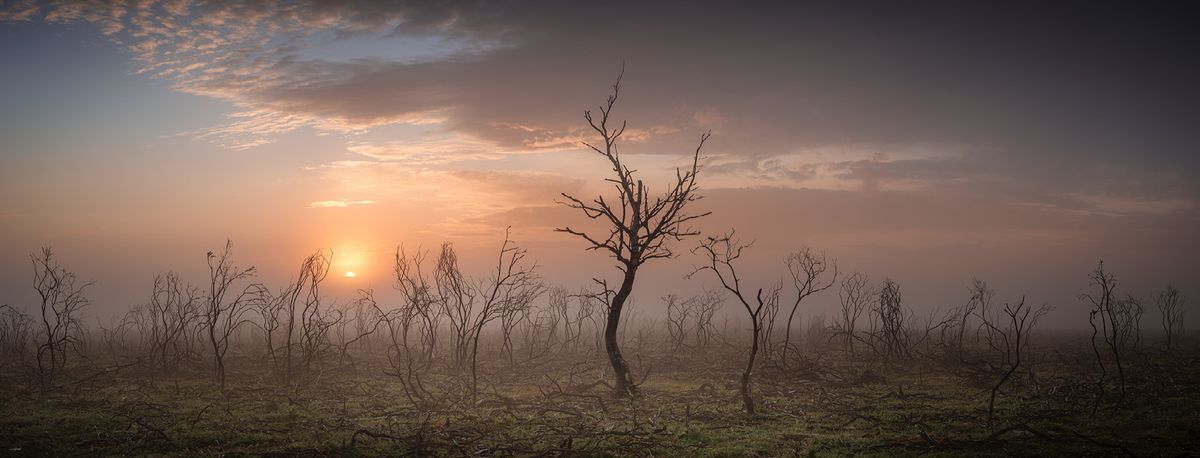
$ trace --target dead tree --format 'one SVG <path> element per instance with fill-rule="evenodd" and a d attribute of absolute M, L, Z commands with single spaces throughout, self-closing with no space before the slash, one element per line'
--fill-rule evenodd
<path fill-rule="evenodd" d="M 1126 292 L 1125 297 L 1115 302 L 1117 320 L 1116 323 L 1122 344 L 1121 352 L 1135 352 L 1139 350 L 1141 341 L 1141 320 L 1145 310 L 1140 299 Z"/>
<path fill-rule="evenodd" d="M 840 285 L 839 294 L 840 312 L 835 325 L 835 335 L 843 336 L 845 348 L 853 355 L 855 351 L 854 342 L 859 338 L 856 333 L 859 319 L 868 308 L 875 297 L 875 292 L 869 283 L 869 278 L 861 272 L 855 272 L 844 278 Z"/>
<path fill-rule="evenodd" d="M 907 325 L 909 314 L 902 304 L 902 298 L 899 284 L 890 279 L 885 279 L 872 310 L 872 340 L 876 343 L 872 346 L 882 356 L 890 360 L 897 357 L 908 357 L 911 350 Z"/>
<path fill-rule="evenodd" d="M 10 364 L 23 362 L 28 355 L 29 347 L 35 332 L 35 323 L 32 317 L 9 305 L 1 305 L 0 310 L 0 369 L 0 373 L 11 373 L 6 368 Z"/>
<path fill-rule="evenodd" d="M 375 309 L 388 332 L 387 358 L 391 371 L 384 370 L 384 374 L 394 377 L 400 381 L 404 394 L 413 405 L 423 407 L 432 402 L 432 393 L 426 387 L 421 378 L 421 360 L 426 353 L 421 347 L 425 342 L 422 338 L 413 339 L 411 335 L 417 332 L 415 328 L 419 326 L 422 303 L 409 296 L 397 307 L 386 311 L 378 305 L 371 290 L 362 291 L 360 299 L 365 304 Z M 407 265 L 407 257 L 402 256 L 402 250 L 397 250 L 397 260 L 404 260 Z M 399 283 L 406 280 L 404 275 L 398 272 L 399 278 L 397 285 L 399 290 Z M 421 257 L 417 255 L 415 263 L 419 266 Z M 414 339 L 418 348 L 414 349 Z"/>
<path fill-rule="evenodd" d="M 47 390 L 53 387 L 57 376 L 66 368 L 68 350 L 79 351 L 84 331 L 79 315 L 81 309 L 89 304 L 89 300 L 84 296 L 84 290 L 94 283 L 90 282 L 78 285 L 74 274 L 65 270 L 53 259 L 53 251 L 46 247 L 41 250 L 41 255 L 32 254 L 31 258 L 34 270 L 34 287 L 40 300 L 40 315 L 42 327 L 36 352 L 37 369 L 41 388 Z"/>
<path fill-rule="evenodd" d="M 537 266 L 536 262 L 531 263 L 526 260 L 527 250 L 520 248 L 511 240 L 510 231 L 506 229 L 505 238 L 501 245 L 495 269 L 490 277 L 479 284 L 480 310 L 470 318 L 471 351 L 470 356 L 471 382 L 471 395 L 472 405 L 477 404 L 478 392 L 478 356 L 479 344 L 483 329 L 490 322 L 510 310 L 526 307 L 544 292 L 544 285 L 536 272 Z"/>
<path fill-rule="evenodd" d="M 513 339 L 513 334 L 519 325 L 524 325 L 523 334 L 528 345 L 530 338 L 536 343 L 536 336 L 541 330 L 543 323 L 533 309 L 531 303 L 502 310 L 499 314 L 500 326 L 502 341 L 501 350 L 508 358 L 510 367 L 515 368 L 516 364 L 515 360 L 516 346 Z"/>
<path fill-rule="evenodd" d="M 717 332 L 713 322 L 716 312 L 721 308 L 724 299 L 720 290 L 712 289 L 708 289 L 700 296 L 693 298 L 695 302 L 694 311 L 694 329 L 693 333 L 696 347 L 701 349 L 706 348 L 713 339 Z"/>
<path fill-rule="evenodd" d="M 452 356 L 453 366 L 457 371 L 465 368 L 469 356 L 473 322 L 476 314 L 476 304 L 479 294 L 475 285 L 470 282 L 460 268 L 456 252 L 451 243 L 443 243 L 436 267 L 434 277 L 440 304 L 450 326 L 452 341 Z"/>
<path fill-rule="evenodd" d="M 260 314 L 263 318 L 269 352 L 273 359 L 276 351 L 272 343 L 273 330 L 285 323 L 283 349 L 284 375 L 287 380 L 291 380 L 296 374 L 297 354 L 302 368 L 308 369 L 317 353 L 326 347 L 328 327 L 321 306 L 320 285 L 327 276 L 332 257 L 322 250 L 308 256 L 301 262 L 297 275 L 292 282 L 274 296 L 267 295 L 264 289 L 262 298 L 258 302 Z"/>
<path fill-rule="evenodd" d="M 339 313 L 342 319 L 337 322 L 338 327 L 339 365 L 344 364 L 348 361 L 352 362 L 349 353 L 352 346 L 357 343 L 366 348 L 367 339 L 371 337 L 384 323 L 374 299 L 373 291 L 369 289 L 361 289 L 357 291 L 360 296 L 354 301 L 346 305 Z M 352 325 L 354 332 L 347 332 L 348 325 Z M 352 312 L 353 320 L 350 319 Z"/>
<path fill-rule="evenodd" d="M 1092 307 L 1089 313 L 1089 323 L 1093 330 L 1091 338 L 1091 345 L 1101 372 L 1097 381 L 1097 407 L 1103 399 L 1105 392 L 1104 384 L 1107 376 L 1107 370 L 1096 335 L 1101 335 L 1107 350 L 1112 356 L 1116 367 L 1122 400 L 1126 393 L 1124 370 L 1121 358 L 1121 350 L 1124 346 L 1118 322 L 1118 316 L 1114 292 L 1116 285 L 1116 280 L 1114 275 L 1104 270 L 1103 261 L 1099 261 L 1098 267 L 1089 274 L 1091 285 L 1099 289 L 1096 293 L 1085 293 L 1080 296 L 1081 300 L 1087 301 Z"/>
<path fill-rule="evenodd" d="M 204 314 L 204 325 L 212 350 L 215 380 L 223 391 L 226 384 L 226 379 L 224 358 L 230 346 L 230 338 L 243 322 L 242 316 L 253 297 L 264 292 L 260 285 L 250 284 L 230 299 L 227 296 L 235 283 L 253 276 L 255 272 L 255 267 L 240 269 L 230 263 L 231 240 L 227 242 L 220 255 L 210 251 L 207 255 L 207 262 L 209 269 L 209 289 Z"/>
<path fill-rule="evenodd" d="M 405 358 L 409 359 L 408 364 L 416 364 L 424 368 L 432 364 L 437 344 L 437 335 L 445 301 L 434 291 L 435 287 L 430 282 L 424 270 L 424 263 L 428 252 L 419 249 L 410 257 L 401 246 L 396 249 L 394 267 L 395 281 L 393 287 L 403 295 L 405 302 L 403 306 L 405 315 Z M 414 355 L 411 351 L 412 345 L 407 343 L 409 330 L 416 330 L 420 339 L 416 346 L 420 351 Z"/>
<path fill-rule="evenodd" d="M 1050 311 L 1049 306 L 1043 305 L 1035 309 L 1025 304 L 1025 298 L 1024 297 L 1015 305 L 1005 304 L 1002 317 L 990 317 L 986 315 L 980 315 L 983 325 L 992 331 L 988 335 L 987 343 L 992 352 L 998 355 L 1002 372 L 999 379 L 991 388 L 989 398 L 987 423 L 990 431 L 995 431 L 993 419 L 995 402 L 998 391 L 1011 377 L 1014 372 L 1021 366 L 1023 354 L 1028 346 L 1029 337 L 1034 327 L 1040 318 Z"/>
<path fill-rule="evenodd" d="M 555 347 L 558 337 L 558 327 L 563 317 L 555 310 L 549 307 L 543 308 L 529 306 L 516 309 L 521 318 L 517 319 L 523 349 L 525 350 L 525 361 L 533 361 L 550 353 Z M 510 356 L 510 367 L 515 368 L 517 364 L 513 358 L 515 351 L 515 344 L 511 344 L 507 351 Z"/>
<path fill-rule="evenodd" d="M 744 244 L 733 239 L 734 232 L 730 230 L 728 234 L 717 237 L 707 237 L 694 251 L 703 255 L 706 263 L 689 274 L 689 278 L 699 272 L 712 271 L 723 288 L 733 294 L 743 306 L 751 323 L 751 346 L 746 365 L 740 380 L 740 391 L 745 411 L 751 415 L 755 414 L 755 406 L 751 391 L 751 379 L 755 363 L 755 359 L 759 349 L 760 335 L 763 325 L 760 314 L 769 303 L 778 301 L 780 287 L 776 287 L 773 293 L 769 294 L 764 299 L 764 290 L 760 287 L 755 295 L 756 305 L 752 306 L 743 292 L 741 280 L 733 264 L 741 257 L 743 250 L 752 246 L 753 242 Z"/>
<path fill-rule="evenodd" d="M 691 314 L 691 301 L 681 301 L 678 296 L 673 294 L 669 294 L 661 299 L 666 303 L 667 315 L 665 323 L 671 342 L 671 353 L 676 354 L 684 345 L 687 333 L 687 323 L 688 319 Z"/>
<path fill-rule="evenodd" d="M 186 283 L 174 272 L 154 276 L 152 294 L 144 309 L 148 315 L 150 336 L 150 357 L 154 365 L 164 370 L 174 370 L 187 355 L 185 340 L 188 336 L 187 331 L 196 321 L 201 319 L 200 305 L 203 297 L 198 288 Z"/>
<path fill-rule="evenodd" d="M 988 316 L 990 307 L 995 294 L 994 290 L 990 289 L 985 281 L 975 278 L 970 289 L 971 295 L 967 303 L 958 309 L 958 318 L 957 335 L 954 343 L 959 361 L 965 362 L 964 350 L 966 333 L 969 321 L 972 316 Z M 980 327 L 990 338 L 992 328 L 980 323 Z"/>
<path fill-rule="evenodd" d="M 263 333 L 264 344 L 267 357 L 270 361 L 272 370 L 278 372 L 280 367 L 277 350 L 275 343 L 275 334 L 282 326 L 282 313 L 288 306 L 288 300 L 292 295 L 293 285 L 289 285 L 273 296 L 267 289 L 253 302 L 254 308 L 259 314 L 259 321 L 253 325 L 258 326 Z"/>
<path fill-rule="evenodd" d="M 802 301 L 813 294 L 829 289 L 836 281 L 838 276 L 838 269 L 836 260 L 828 260 L 824 253 L 814 253 L 812 249 L 804 247 L 788 255 L 785 261 L 796 295 L 786 322 L 784 340 L 782 349 L 785 362 L 787 353 L 791 347 L 791 335 L 794 318 Z M 822 278 L 829 269 L 832 269 L 832 274 L 827 281 Z"/>
<path fill-rule="evenodd" d="M 360 350 L 369 351 L 371 350 L 370 340 L 381 325 L 379 316 L 367 301 L 361 301 L 362 293 L 359 289 L 359 300 L 353 301 L 353 328 L 357 337 L 346 342 L 343 348 L 347 348 L 352 344 L 357 344 Z"/>
<path fill-rule="evenodd" d="M 574 322 L 575 328 L 573 349 L 577 350 L 582 338 L 585 326 L 590 327 L 590 333 L 594 347 L 598 351 L 602 348 L 603 336 L 603 328 L 600 324 L 600 318 L 597 313 L 598 305 L 603 302 L 603 299 L 592 293 L 588 292 L 585 288 L 581 288 L 580 292 L 574 295 L 577 305 Z"/>
<path fill-rule="evenodd" d="M 570 297 L 568 290 L 562 287 L 556 286 L 547 290 L 547 305 L 550 311 L 558 317 L 555 321 L 562 324 L 562 334 L 561 341 L 564 347 L 575 340 L 574 331 L 574 323 L 569 309 Z"/>
<path fill-rule="evenodd" d="M 1160 313 L 1160 319 L 1162 327 L 1167 351 L 1171 352 L 1177 345 L 1184 332 L 1183 328 L 1186 298 L 1180 291 L 1172 285 L 1168 285 L 1155 298 L 1156 305 Z"/>
<path fill-rule="evenodd" d="M 608 296 L 608 312 L 605 327 L 605 349 L 616 379 L 613 387 L 619 396 L 630 395 L 635 389 L 628 366 L 620 351 L 617 336 L 623 310 L 632 292 L 638 269 L 649 260 L 674 257 L 675 253 L 668 246 L 669 241 L 678 241 L 698 233 L 686 224 L 709 213 L 690 214 L 686 211 L 689 204 L 698 200 L 696 178 L 699 168 L 699 154 L 710 133 L 703 134 L 692 156 L 691 166 L 685 170 L 677 169 L 675 180 L 663 194 L 654 197 L 644 184 L 622 160 L 618 150 L 618 142 L 627 127 L 623 121 L 618 128 L 610 125 L 610 117 L 622 86 L 619 75 L 606 104 L 600 107 L 600 116 L 597 120 L 590 111 L 585 111 L 584 117 L 603 142 L 600 146 L 584 144 L 603 157 L 611 168 L 612 175 L 605 180 L 613 184 L 616 194 L 615 201 L 600 196 L 589 202 L 564 193 L 563 205 L 580 210 L 590 219 L 595 220 L 608 227 L 608 234 L 598 235 L 567 226 L 556 230 L 582 238 L 588 243 L 588 250 L 605 251 L 616 260 L 622 275 L 620 286 Z M 598 279 L 597 284 L 607 285 Z"/>
<path fill-rule="evenodd" d="M 301 311 L 300 334 L 300 350 L 302 366 L 305 372 L 310 370 L 314 361 L 330 348 L 329 331 L 332 326 L 342 318 L 339 311 L 323 309 L 320 291 L 321 284 L 327 276 L 331 265 L 331 255 L 326 255 L 325 251 L 319 251 L 305 259 L 302 268 L 306 271 L 302 278 L 307 280 L 303 290 L 304 302 Z"/>

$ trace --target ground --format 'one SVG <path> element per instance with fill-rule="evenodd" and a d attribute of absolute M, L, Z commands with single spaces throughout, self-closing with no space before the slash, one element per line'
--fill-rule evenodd
<path fill-rule="evenodd" d="M 816 351 L 785 366 L 771 359 L 756 370 L 754 391 L 759 413 L 744 414 L 737 388 L 743 354 L 730 346 L 638 360 L 634 365 L 645 378 L 634 397 L 615 398 L 606 386 L 603 360 L 590 353 L 543 358 L 513 369 L 505 358 L 483 362 L 480 394 L 472 405 L 464 376 L 436 368 L 422 381 L 434 396 L 424 403 L 409 401 L 397 379 L 369 362 L 327 362 L 286 384 L 258 360 L 233 358 L 228 386 L 222 391 L 201 367 L 159 375 L 129 367 L 79 377 L 47 391 L 6 379 L 0 411 L 0 444 L 7 455 L 340 455 L 805 456 L 1179 456 L 1200 454 L 1200 371 L 1195 359 L 1151 353 L 1130 369 L 1129 393 L 1118 404 L 1115 384 L 1103 403 L 1095 403 L 1095 381 L 1083 352 L 1048 352 L 998 393 L 993 427 L 986 424 L 990 380 L 967 367 L 918 356 L 888 363 L 875 358 L 828 357 Z"/>

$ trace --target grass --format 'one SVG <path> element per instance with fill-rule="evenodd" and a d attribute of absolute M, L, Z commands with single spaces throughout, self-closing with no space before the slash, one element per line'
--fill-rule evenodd
<path fill-rule="evenodd" d="M 486 365 L 479 403 L 471 407 L 467 396 L 448 396 L 440 405 L 418 408 L 409 404 L 397 381 L 372 364 L 327 368 L 292 383 L 280 382 L 254 360 L 234 360 L 228 388 L 222 392 L 200 371 L 165 375 L 125 370 L 44 393 L 27 388 L 14 374 L 6 376 L 0 413 L 0 446 L 6 455 L 167 455 L 392 456 L 396 455 L 749 456 L 1047 456 L 1200 455 L 1200 402 L 1197 365 L 1185 363 L 1144 367 L 1136 389 L 1120 406 L 1105 404 L 1094 415 L 1088 368 L 1068 361 L 1042 361 L 1034 378 L 1024 375 L 1002 392 L 997 401 L 997 429 L 1015 428 L 993 437 L 987 425 L 987 381 L 956 367 L 919 359 L 895 365 L 843 360 L 788 370 L 768 364 L 757 370 L 754 391 L 761 414 L 744 415 L 736 389 L 741 357 L 734 349 L 691 351 L 687 358 L 665 356 L 644 361 L 641 367 L 654 369 L 633 399 L 615 399 L 597 381 L 603 376 L 603 361 L 564 356 L 541 362 L 536 368 L 513 370 L 498 359 Z M 439 369 L 425 378 L 434 391 L 452 393 L 456 378 Z"/>

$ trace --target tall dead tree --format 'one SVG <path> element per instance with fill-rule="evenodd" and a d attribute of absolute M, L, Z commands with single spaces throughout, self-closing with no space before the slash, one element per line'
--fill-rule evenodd
<path fill-rule="evenodd" d="M 1016 305 L 1005 304 L 1001 317 L 994 317 L 986 315 L 980 315 L 983 325 L 992 331 L 988 333 L 987 343 L 992 352 L 999 357 L 1001 375 L 990 391 L 987 422 L 990 432 L 995 430 L 993 419 L 996 396 L 1001 388 L 1021 365 L 1024 351 L 1028 345 L 1030 335 L 1039 319 L 1051 310 L 1046 304 L 1036 308 L 1027 305 L 1023 296 Z"/>
<path fill-rule="evenodd" d="M 200 317 L 200 304 L 202 296 L 198 288 L 184 282 L 174 271 L 154 276 L 152 295 L 144 309 L 150 322 L 149 353 L 151 364 L 165 370 L 173 370 L 187 356 L 185 340 L 187 336 L 187 331 Z"/>
<path fill-rule="evenodd" d="M 314 360 L 329 347 L 328 333 L 332 325 L 342 317 L 331 316 L 339 313 L 335 310 L 322 310 L 321 302 L 320 286 L 329 273 L 333 254 L 326 255 L 324 251 L 318 251 L 304 260 L 303 267 L 306 273 L 301 279 L 307 279 L 303 294 L 304 304 L 301 313 L 299 343 L 303 371 L 309 371 Z"/>
<path fill-rule="evenodd" d="M 1167 285 L 1165 289 L 1155 297 L 1156 305 L 1161 315 L 1160 319 L 1163 330 L 1166 348 L 1168 352 L 1172 351 L 1178 340 L 1183 334 L 1184 306 L 1186 298 L 1178 289 L 1171 285 Z"/>
<path fill-rule="evenodd" d="M 854 272 L 843 279 L 839 291 L 840 313 L 836 319 L 836 334 L 843 337 L 845 348 L 854 355 L 854 343 L 857 338 L 857 331 L 858 321 L 869 307 L 875 296 L 875 290 L 870 286 L 868 276 L 860 272 Z"/>
<path fill-rule="evenodd" d="M 1120 336 L 1120 342 L 1122 342 L 1121 352 L 1135 351 L 1139 351 L 1141 339 L 1141 319 L 1144 313 L 1144 309 L 1141 299 L 1131 294 L 1126 293 L 1125 297 L 1119 300 L 1114 303 L 1118 318 L 1116 322 Z"/>
<path fill-rule="evenodd" d="M 318 346 L 322 325 L 320 306 L 320 286 L 327 275 L 331 264 L 331 258 L 322 250 L 308 256 L 302 261 L 296 278 L 275 296 L 264 295 L 264 299 L 258 303 L 267 309 L 259 311 L 264 317 L 264 329 L 267 333 L 268 346 L 274 360 L 274 349 L 271 345 L 273 327 L 279 327 L 285 322 L 283 349 L 284 353 L 284 375 L 290 381 L 295 375 L 295 358 L 294 353 L 298 352 L 305 368 L 310 364 L 314 349 Z M 284 317 L 279 319 L 278 315 L 283 313 Z"/>
<path fill-rule="evenodd" d="M 412 256 L 408 255 L 402 246 L 398 246 L 395 253 L 394 271 L 395 279 L 393 288 L 401 293 L 405 301 L 403 305 L 404 311 L 403 319 L 395 322 L 403 324 L 403 344 L 405 363 L 410 366 L 428 367 L 433 361 L 437 343 L 437 333 L 442 315 L 439 304 L 444 304 L 440 293 L 435 293 L 435 287 L 428 278 L 424 266 L 424 262 L 428 255 L 427 251 L 418 248 Z M 419 333 L 420 339 L 415 346 L 408 344 L 408 335 L 413 329 Z"/>
<path fill-rule="evenodd" d="M 960 362 L 965 361 L 964 350 L 966 331 L 970 317 L 976 314 L 983 317 L 988 316 L 990 307 L 995 294 L 994 290 L 989 288 L 986 281 L 977 278 L 972 281 L 970 289 L 971 295 L 967 303 L 958 309 L 958 327 L 955 342 L 958 357 Z M 980 326 L 983 332 L 978 334 L 990 337 L 994 329 L 981 323 Z"/>
<path fill-rule="evenodd" d="M 747 360 L 747 364 L 740 381 L 740 392 L 746 412 L 752 416 L 755 412 L 755 406 L 751 391 L 751 378 L 759 345 L 763 324 L 760 314 L 773 301 L 778 301 L 778 287 L 764 298 L 764 290 L 759 288 L 755 297 L 756 305 L 752 306 L 743 292 L 741 280 L 733 263 L 741 257 L 743 250 L 750 247 L 753 243 L 743 244 L 733 239 L 733 230 L 729 233 L 718 237 L 707 237 L 694 251 L 704 255 L 706 264 L 697 268 L 689 277 L 703 271 L 711 271 L 717 278 L 723 288 L 733 294 L 744 307 L 751 322 L 752 338 L 750 351 Z"/>
<path fill-rule="evenodd" d="M 1122 400 L 1126 392 L 1124 369 L 1121 358 L 1121 350 L 1124 346 L 1116 304 L 1117 300 L 1114 294 L 1116 283 L 1115 275 L 1104 270 L 1103 260 L 1089 275 L 1092 285 L 1099 289 L 1097 293 L 1085 293 L 1080 296 L 1081 300 L 1087 301 L 1092 307 L 1089 313 L 1089 323 L 1093 330 L 1091 338 L 1091 345 L 1100 369 L 1100 375 L 1097 381 L 1097 407 L 1105 394 L 1104 384 L 1107 374 L 1107 369 L 1096 337 L 1101 334 L 1104 343 L 1113 357 L 1117 372 Z"/>
<path fill-rule="evenodd" d="M 452 359 L 455 370 L 465 369 L 470 351 L 470 343 L 476 311 L 476 305 L 479 294 L 477 286 L 470 281 L 462 271 L 459 265 L 456 251 L 451 243 L 447 242 L 442 245 L 434 275 L 438 296 L 442 311 L 449 321 L 453 346 Z"/>
<path fill-rule="evenodd" d="M 226 381 L 224 359 L 229 348 L 230 338 L 242 322 L 242 315 L 256 294 L 263 294 L 262 286 L 254 284 L 248 285 L 239 293 L 231 299 L 227 297 L 233 285 L 239 281 L 254 276 L 255 267 L 240 269 L 232 265 L 229 258 L 232 245 L 232 241 L 228 241 L 220 254 L 209 251 L 206 256 L 209 269 L 209 289 L 204 312 L 204 325 L 213 353 L 214 379 L 224 391 Z"/>
<path fill-rule="evenodd" d="M 900 288 L 899 284 L 889 278 L 884 280 L 877 295 L 878 299 L 871 310 L 872 316 L 872 340 L 876 343 L 872 345 L 876 351 L 890 362 L 893 358 L 902 357 L 909 357 L 911 349 L 907 323 L 910 314 L 902 304 Z"/>
<path fill-rule="evenodd" d="M 606 291 L 604 295 L 609 299 L 604 336 L 606 353 L 615 375 L 615 392 L 622 396 L 631 394 L 635 388 L 628 365 L 619 349 L 617 335 L 623 309 L 632 292 L 638 269 L 649 260 L 674 257 L 675 253 L 668 246 L 668 241 L 677 241 L 700 233 L 687 226 L 689 222 L 709 214 L 689 214 L 686 210 L 690 203 L 698 200 L 696 178 L 699 168 L 699 154 L 710 133 L 704 133 L 692 156 L 691 166 L 687 169 L 677 169 L 675 180 L 663 194 L 655 196 L 622 160 L 618 148 L 618 142 L 627 127 L 623 120 L 618 128 L 610 124 L 612 111 L 620 93 L 621 79 L 619 75 L 605 105 L 599 107 L 599 120 L 589 111 L 584 111 L 584 117 L 604 143 L 600 145 L 584 144 L 607 161 L 612 173 L 606 181 L 612 184 L 616 192 L 615 201 L 602 195 L 589 202 L 564 193 L 561 204 L 582 211 L 588 218 L 598 221 L 609 229 L 607 234 L 599 235 L 570 227 L 555 229 L 581 238 L 588 242 L 588 249 L 607 252 L 615 259 L 622 274 L 620 285 L 615 291 L 609 289 L 604 281 L 596 280 Z"/>
<path fill-rule="evenodd" d="M 662 298 L 666 304 L 667 314 L 665 323 L 671 340 L 671 353 L 676 354 L 683 348 L 687 332 L 686 324 L 688 319 L 691 314 L 690 302 L 682 300 L 675 294 L 670 294 Z"/>
<path fill-rule="evenodd" d="M 564 346 L 574 340 L 572 333 L 574 323 L 570 314 L 569 307 L 569 303 L 570 295 L 569 291 L 562 287 L 552 287 L 547 290 L 548 306 L 549 310 L 559 318 L 554 321 L 563 324 L 563 334 L 561 340 Z"/>
<path fill-rule="evenodd" d="M 480 309 L 469 321 L 471 387 L 472 405 L 476 404 L 478 396 L 478 360 L 479 344 L 483 330 L 490 322 L 511 310 L 526 308 L 545 291 L 545 286 L 537 272 L 537 263 L 526 260 L 527 250 L 519 247 L 511 239 L 509 229 L 506 229 L 505 238 L 500 248 L 495 269 L 490 277 L 480 282 L 476 287 L 480 301 Z"/>
<path fill-rule="evenodd" d="M 787 353 L 790 347 L 790 342 L 793 320 L 802 301 L 813 294 L 823 291 L 831 287 L 836 281 L 838 277 L 838 269 L 836 260 L 830 260 L 822 253 L 815 253 L 809 247 L 805 247 L 788 255 L 785 262 L 791 276 L 796 295 L 789 314 L 785 329 L 785 336 L 782 349 L 785 363 Z M 827 282 L 822 278 L 831 267 L 832 274 Z"/>
<path fill-rule="evenodd" d="M 716 313 L 723 304 L 723 296 L 720 290 L 713 289 L 709 289 L 699 296 L 692 298 L 695 302 L 694 313 L 694 334 L 696 348 L 706 348 L 717 332 L 713 322 Z"/>
<path fill-rule="evenodd" d="M 82 343 L 83 325 L 79 316 L 80 310 L 90 302 L 83 294 L 84 290 L 93 283 L 77 284 L 75 275 L 61 267 L 54 259 L 52 250 L 47 247 L 42 249 L 40 255 L 31 255 L 34 272 L 34 286 L 40 300 L 41 334 L 38 338 L 36 357 L 39 380 L 42 390 L 51 389 L 56 378 L 65 368 L 69 348 L 76 347 Z"/>

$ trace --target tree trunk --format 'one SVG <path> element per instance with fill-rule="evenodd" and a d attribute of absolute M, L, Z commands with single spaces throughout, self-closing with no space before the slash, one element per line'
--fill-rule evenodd
<path fill-rule="evenodd" d="M 751 415 L 755 415 L 755 408 L 753 399 L 750 392 L 750 381 L 758 347 L 760 328 L 757 317 L 752 317 L 752 345 L 748 360 L 747 366 L 741 378 L 741 386 L 740 390 L 746 412 Z"/>
<path fill-rule="evenodd" d="M 623 307 L 632 291 L 637 266 L 628 267 L 623 279 L 621 287 L 615 294 L 609 307 L 605 332 L 605 348 L 615 376 L 614 390 L 616 395 L 621 397 L 633 394 L 635 387 L 632 381 L 627 363 L 622 356 L 618 345 L 617 336 Z"/>

